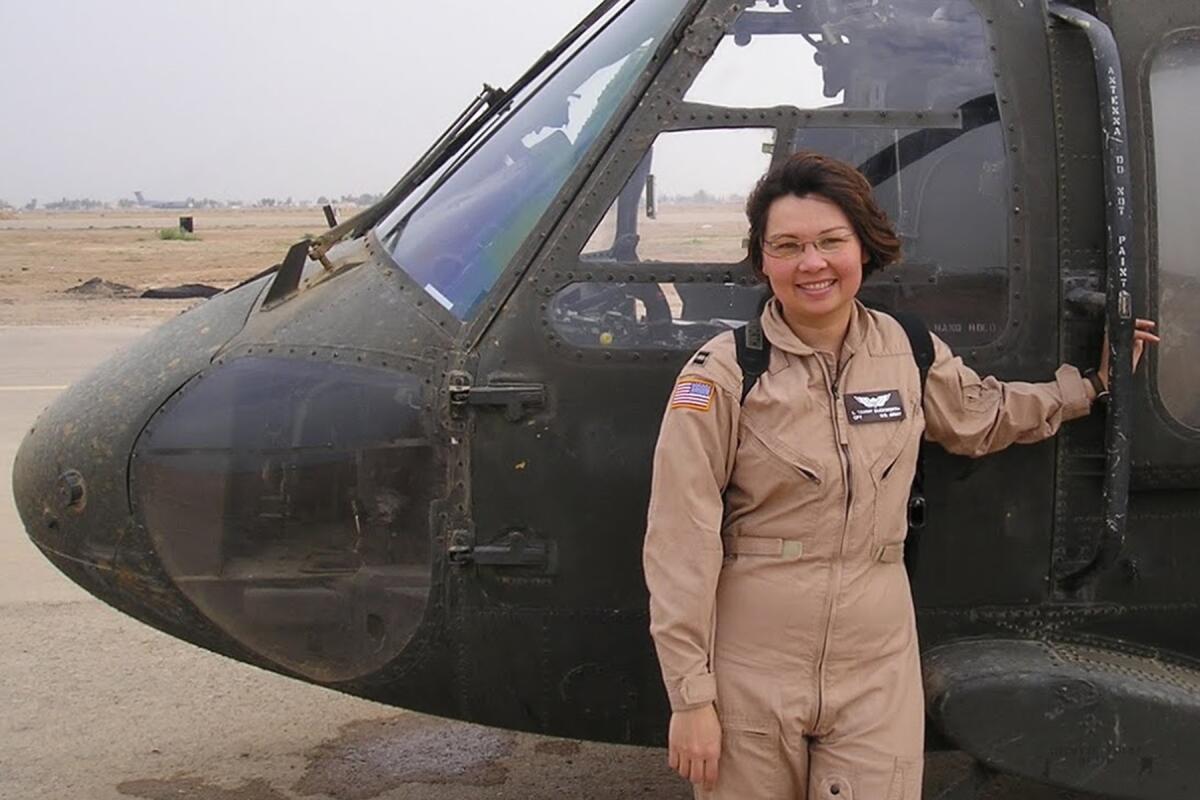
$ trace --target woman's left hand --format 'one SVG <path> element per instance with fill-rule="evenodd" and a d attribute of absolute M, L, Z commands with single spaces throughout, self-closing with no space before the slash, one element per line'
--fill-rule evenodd
<path fill-rule="evenodd" d="M 1152 332 L 1156 325 L 1156 321 L 1140 318 L 1135 320 L 1135 326 L 1133 342 L 1133 368 L 1135 372 L 1147 344 L 1156 344 L 1161 341 L 1160 337 Z M 1106 331 L 1102 347 L 1101 358 L 1098 375 L 1106 390 L 1108 389 L 1109 363 L 1109 339 Z"/>

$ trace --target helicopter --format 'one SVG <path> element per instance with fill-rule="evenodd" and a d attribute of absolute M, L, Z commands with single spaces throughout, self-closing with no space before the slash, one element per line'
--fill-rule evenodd
<path fill-rule="evenodd" d="M 611 742 L 662 744 L 669 714 L 651 641 L 640 562 L 653 442 L 676 373 L 704 342 L 754 316 L 763 291 L 745 265 L 745 224 L 736 203 L 704 191 L 665 196 L 667 174 L 748 190 L 769 166 L 804 148 L 857 164 L 898 229 L 905 259 L 864 283 L 864 300 L 918 314 L 976 370 L 1008 380 L 1043 380 L 1061 362 L 1091 365 L 1106 328 L 1112 333 L 1111 399 L 1105 411 L 1068 425 L 1056 439 L 972 461 L 931 448 L 926 460 L 927 514 L 913 579 L 929 718 L 927 750 L 962 750 L 977 765 L 938 798 L 983 798 L 1000 775 L 1113 798 L 1194 797 L 1200 782 L 1200 594 L 1190 569 L 1200 563 L 1200 391 L 1190 358 L 1200 333 L 1190 308 L 1200 281 L 1188 255 L 1200 250 L 1196 211 L 1200 7 L 1188 0 L 1046 2 L 1042 0 L 604 0 L 507 90 L 487 87 L 376 205 L 289 250 L 280 263 L 154 330 L 73 386 L 41 415 L 14 460 L 13 490 L 28 536 L 58 569 L 100 599 L 151 626 L 224 656 L 381 703 L 506 728 Z M 1158 319 L 1164 343 L 1136 376 L 1128 366 L 1134 316 Z"/>

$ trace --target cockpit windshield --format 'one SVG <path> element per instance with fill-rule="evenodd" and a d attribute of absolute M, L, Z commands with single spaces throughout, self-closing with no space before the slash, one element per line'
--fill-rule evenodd
<path fill-rule="evenodd" d="M 471 317 L 551 202 L 594 143 L 649 62 L 687 0 L 640 0 L 626 3 L 599 25 L 587 43 L 549 76 L 543 84 L 502 119 L 494 132 L 458 163 L 445 170 L 429 194 L 404 200 L 379 226 L 379 236 L 399 266 L 445 308 L 462 321 Z"/>

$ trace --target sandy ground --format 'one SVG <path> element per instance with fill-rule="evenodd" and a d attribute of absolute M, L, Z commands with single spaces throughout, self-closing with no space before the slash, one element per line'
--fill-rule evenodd
<path fill-rule="evenodd" d="M 307 235 L 319 235 L 326 227 L 321 209 L 253 210 L 240 211 L 130 211 L 62 213 L 24 212 L 0 220 L 0 325 L 130 323 L 148 325 L 168 318 L 195 303 L 187 300 L 153 300 L 73 294 L 67 291 L 95 277 L 140 291 L 151 288 L 198 282 L 225 289 L 279 262 L 289 246 Z M 160 240 L 159 230 L 177 227 L 180 214 L 193 215 L 196 240 Z"/>
<path fill-rule="evenodd" d="M 22 214 L 0 221 L 0 473 L 6 486 L 0 500 L 0 800 L 115 800 L 119 798 L 230 800 L 425 798 L 450 800 L 484 798 L 687 798 L 691 792 L 665 768 L 662 750 L 611 746 L 525 735 L 425 717 L 327 691 L 224 659 L 147 628 L 100 603 L 50 567 L 24 535 L 7 486 L 16 447 L 39 411 L 60 391 L 118 347 L 196 302 L 80 297 L 64 291 L 94 276 L 140 289 L 177 283 L 233 284 L 277 261 L 291 242 L 325 227 L 319 211 L 194 212 L 199 241 L 162 241 L 156 230 L 176 225 L 176 212 L 104 214 Z M 691 210 L 684 216 L 660 219 L 658 247 L 664 240 L 714 253 L 740 234 L 725 210 Z M 1081 797 L 1005 780 L 984 796 L 997 800 L 1085 800 Z M 965 773 L 965 760 L 953 753 L 929 758 L 926 798 Z"/>

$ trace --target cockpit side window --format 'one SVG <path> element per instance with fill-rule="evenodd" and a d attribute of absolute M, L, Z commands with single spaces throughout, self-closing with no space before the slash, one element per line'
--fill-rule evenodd
<path fill-rule="evenodd" d="M 998 339 L 1009 322 L 1009 167 L 996 94 L 994 65 L 983 19 L 969 0 L 880 0 L 872 3 L 751 1 L 738 17 L 684 94 L 683 100 L 582 252 L 581 261 L 607 260 L 649 271 L 736 264 L 744 258 L 744 244 L 728 234 L 718 249 L 708 238 L 721 231 L 745 233 L 744 216 L 735 227 L 732 202 L 726 202 L 730 214 L 695 220 L 690 231 L 666 224 L 677 213 L 671 188 L 705 175 L 719 176 L 748 161 L 748 154 L 735 137 L 756 136 L 764 154 L 757 168 L 741 175 L 742 186 L 713 193 L 726 199 L 745 197 L 769 162 L 801 149 L 828 153 L 856 165 L 871 180 L 878 201 L 892 219 L 903 242 L 903 262 L 877 274 L 864 286 L 863 297 L 880 305 L 917 312 L 953 346 L 980 346 Z M 687 349 L 702 332 L 685 312 L 675 325 L 690 325 L 686 335 L 666 330 L 665 315 L 649 313 L 657 304 L 624 300 L 624 307 L 639 315 L 625 329 L 646 328 L 642 318 L 655 320 L 655 345 Z M 741 128 L 685 159 L 665 157 L 674 137 L 716 137 L 713 120 L 737 120 Z M 631 211 L 649 176 L 658 199 L 656 220 Z M 722 306 L 720 318 L 738 318 Z"/>
<path fill-rule="evenodd" d="M 736 265 L 745 258 L 747 226 L 744 210 L 747 191 L 769 166 L 776 130 L 727 128 L 664 132 L 659 135 L 583 248 L 580 258 L 587 266 L 600 268 L 636 265 L 640 276 L 653 276 L 655 269 L 681 264 Z M 573 347 L 615 349 L 690 349 L 718 333 L 751 318 L 762 294 L 757 287 L 726 282 L 712 283 L 677 281 L 668 275 L 654 283 L 586 280 L 570 284 L 556 294 L 546 313 L 556 334 Z"/>
<path fill-rule="evenodd" d="M 744 210 L 747 192 L 769 167 L 776 133 L 774 129 L 735 128 L 665 132 L 659 135 L 582 250 L 584 261 L 627 263 L 737 263 L 745 258 L 747 225 Z"/>
<path fill-rule="evenodd" d="M 1157 271 L 1160 332 L 1164 338 L 1157 351 L 1157 388 L 1167 412 L 1179 422 L 1193 429 L 1200 429 L 1200 373 L 1194 367 L 1195 354 L 1200 347 L 1200 317 L 1195 312 L 1196 299 L 1200 296 L 1200 267 L 1195 254 L 1200 251 L 1200 227 L 1197 223 L 1195 192 L 1200 182 L 1200 150 L 1195 137 L 1200 124 L 1200 31 L 1176 40 L 1160 51 L 1152 63 L 1148 77 L 1152 109 L 1155 200 L 1157 223 Z"/>
<path fill-rule="evenodd" d="M 462 321 L 471 317 L 570 176 L 579 165 L 647 65 L 684 5 L 685 0 L 641 0 L 627 5 L 525 103 L 512 111 L 501 127 L 418 203 L 403 203 L 380 225 L 380 236 L 399 266 L 435 299 Z"/>

